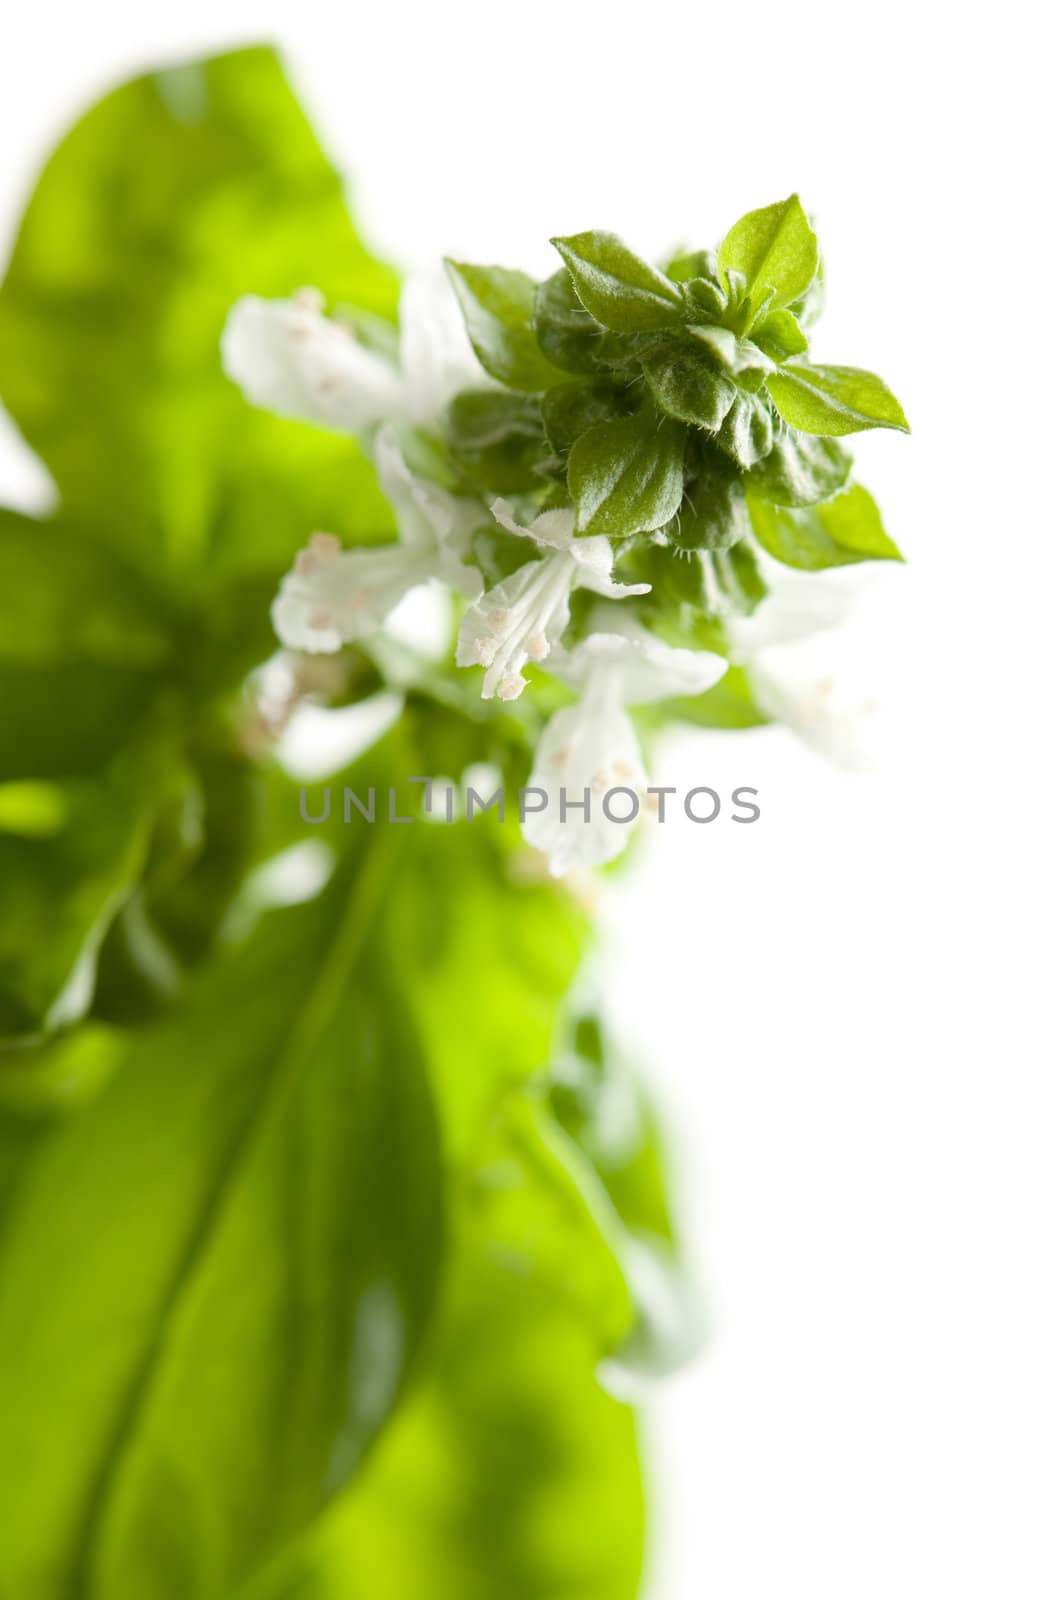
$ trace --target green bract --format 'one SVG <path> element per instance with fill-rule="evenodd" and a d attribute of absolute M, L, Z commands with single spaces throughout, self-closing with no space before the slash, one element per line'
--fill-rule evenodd
<path fill-rule="evenodd" d="M 798 542 L 768 532 L 779 518 L 761 509 L 815 507 L 841 494 L 852 465 L 836 438 L 876 427 L 908 429 L 901 407 L 881 379 L 860 369 L 813 364 L 807 331 L 820 308 L 821 277 L 817 238 L 797 195 L 746 215 L 731 228 L 718 249 L 680 253 L 663 270 L 646 262 L 613 233 L 595 230 L 553 240 L 566 266 L 531 291 L 523 275 L 494 268 L 452 267 L 472 342 L 487 372 L 511 388 L 538 394 L 547 450 L 534 437 L 535 412 L 511 426 L 492 459 L 490 490 L 514 493 L 536 506 L 572 503 L 580 535 L 602 534 L 632 545 L 632 572 L 646 577 L 648 566 L 633 542 L 645 538 L 691 551 L 727 549 L 743 540 L 788 565 L 801 565 Z M 886 536 L 847 538 L 810 538 L 804 565 L 815 567 L 898 554 Z M 460 401 L 449 416 L 453 447 L 465 458 Z M 716 602 L 697 591 L 690 602 L 699 609 L 736 603 L 724 593 Z"/>

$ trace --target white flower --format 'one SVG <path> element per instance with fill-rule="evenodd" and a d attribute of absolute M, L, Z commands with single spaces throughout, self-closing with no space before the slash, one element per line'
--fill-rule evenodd
<path fill-rule="evenodd" d="M 492 506 L 493 515 L 508 532 L 534 540 L 546 553 L 522 566 L 479 599 L 465 614 L 460 628 L 456 658 L 458 666 L 484 665 L 483 698 L 517 699 L 527 684 L 521 670 L 528 660 L 542 661 L 560 640 L 569 622 L 571 591 L 580 586 L 611 599 L 649 592 L 649 584 L 623 585 L 612 579 L 613 551 L 606 537 L 574 537 L 575 513 L 571 508 L 543 512 L 528 529 L 515 522 L 506 500 L 496 500 Z"/>
<path fill-rule="evenodd" d="M 395 606 L 409 591 L 432 580 L 442 580 L 474 600 L 483 588 L 480 574 L 465 561 L 471 531 L 485 515 L 477 502 L 454 497 L 435 485 L 411 475 L 390 432 L 384 428 L 376 438 L 376 463 L 381 485 L 396 514 L 400 537 L 396 543 L 345 550 L 332 535 L 316 534 L 283 580 L 271 612 L 276 633 L 287 648 L 310 652 L 332 652 L 379 629 Z"/>
<path fill-rule="evenodd" d="M 832 679 L 799 670 L 798 652 L 792 648 L 843 624 L 853 607 L 853 592 L 830 576 L 779 575 L 766 596 L 751 616 L 726 619 L 733 661 L 746 668 L 755 700 L 764 715 L 785 725 L 819 754 L 846 771 L 858 771 L 868 765 L 862 730 L 864 721 L 871 709 L 843 702 Z"/>
<path fill-rule="evenodd" d="M 310 421 L 338 432 L 360 434 L 385 421 L 427 426 L 436 423 L 453 395 L 464 388 L 488 382 L 470 347 L 453 291 L 442 274 L 411 278 L 403 289 L 400 305 L 399 365 L 362 343 L 348 324 L 324 315 L 324 300 L 316 290 L 303 290 L 290 300 L 268 300 L 246 295 L 231 310 L 220 342 L 224 370 L 253 405 L 291 419 Z"/>
<path fill-rule="evenodd" d="M 547 795 L 547 806 L 527 813 L 522 827 L 526 841 L 548 855 L 551 873 L 560 876 L 572 868 L 600 865 L 620 854 L 641 813 L 645 775 L 639 745 L 627 707 L 675 695 L 704 693 L 718 681 L 728 666 L 722 656 L 670 647 L 609 607 L 595 619 L 605 631 L 592 633 L 568 655 L 558 654 L 556 671 L 580 689 L 579 702 L 553 715 L 539 741 L 529 785 Z"/>

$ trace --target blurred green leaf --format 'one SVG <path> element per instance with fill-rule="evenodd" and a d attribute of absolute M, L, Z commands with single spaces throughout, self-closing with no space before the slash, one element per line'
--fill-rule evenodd
<path fill-rule="evenodd" d="M 49 160 L 26 212 L 0 295 L 0 395 L 29 442 L 49 467 L 70 518 L 104 536 L 159 578 L 212 584 L 243 569 L 280 572 L 312 527 L 358 537 L 390 527 L 389 515 L 369 468 L 352 443 L 254 412 L 220 372 L 219 335 L 232 303 L 243 293 L 286 295 L 305 283 L 317 284 L 329 297 L 392 316 L 396 290 L 393 275 L 365 251 L 349 219 L 339 178 L 322 153 L 272 51 L 259 47 L 150 74 L 114 90 L 77 124 Z"/>
<path fill-rule="evenodd" d="M 665 710 L 670 717 L 701 727 L 722 730 L 755 728 L 764 725 L 770 720 L 760 709 L 755 699 L 746 673 L 742 668 L 731 665 L 717 684 L 703 695 L 675 699 L 665 702 Z"/>
<path fill-rule="evenodd" d="M 596 1341 L 570 1301 L 552 1293 L 550 1282 L 516 1255 L 508 1257 L 489 1231 L 490 1213 L 467 1210 L 455 1231 L 455 1256 L 446 1278 L 440 1317 L 419 1378 L 358 1482 L 341 1499 L 312 1540 L 283 1560 L 243 1600 L 485 1600 L 546 1600 L 558 1594 L 595 1600 L 635 1600 L 640 1582 L 643 1522 L 642 1489 L 632 1413 L 602 1390 L 594 1376 Z M 531 1209 L 528 1192 L 520 1199 L 525 1218 Z"/>
<path fill-rule="evenodd" d="M 132 746 L 103 772 L 91 778 L 67 779 L 49 786 L 55 826 L 34 836 L 0 825 L 0 1019 L 0 1036 L 43 1031 L 80 1019 L 92 1000 L 98 954 L 107 931 L 130 894 L 143 866 L 165 770 L 154 746 Z"/>
<path fill-rule="evenodd" d="M 560 1013 L 586 944 L 587 924 L 583 913 L 566 892 L 550 883 L 518 881 L 511 821 L 501 825 L 494 814 L 466 823 L 423 822 L 397 828 L 405 864 L 386 886 L 383 915 L 370 934 L 376 958 L 405 977 L 404 1005 L 421 1040 L 441 1120 L 445 1158 L 452 1166 L 471 1160 L 481 1136 L 509 1090 L 534 1082 L 549 1064 Z M 436 770 L 435 755 L 442 754 L 456 772 L 453 741 L 463 737 L 468 760 L 477 758 L 477 735 L 463 718 L 444 718 L 432 703 L 413 707 L 362 767 L 391 775 L 373 780 L 378 817 L 389 804 L 387 788 L 397 778 L 396 799 L 404 815 L 415 800 L 419 806 L 422 786 L 407 784 L 403 774 Z M 296 836 L 324 840 L 340 851 L 348 849 L 361 829 L 373 831 L 364 821 L 344 823 L 343 784 L 367 802 L 370 780 L 353 773 L 332 781 L 328 823 L 303 828 L 296 794 L 290 790 Z M 309 813 L 320 816 L 324 804 L 321 790 L 308 790 Z M 508 810 L 513 816 L 514 792 L 509 791 Z"/>
<path fill-rule="evenodd" d="M 95 772 L 130 738 L 156 704 L 174 648 L 173 622 L 144 584 L 115 557 L 61 525 L 0 511 L 0 781 L 24 778 L 50 778 Z"/>
<path fill-rule="evenodd" d="M 58 1125 L 38 1146 L 15 1194 L 0 1257 L 0 1385 L 7 1446 L 0 1467 L 6 1527 L 0 1582 L 26 1600 L 200 1598 L 223 1594 L 311 1519 L 350 1475 L 394 1402 L 429 1311 L 438 1263 L 440 1216 L 436 1136 L 418 1043 L 406 1021 L 396 973 L 377 959 L 370 934 L 396 860 L 397 833 L 391 828 L 362 858 L 352 885 L 342 873 L 320 901 L 269 915 L 246 947 L 215 965 L 168 1024 L 126 1036 L 124 1067 L 92 1108 Z"/>

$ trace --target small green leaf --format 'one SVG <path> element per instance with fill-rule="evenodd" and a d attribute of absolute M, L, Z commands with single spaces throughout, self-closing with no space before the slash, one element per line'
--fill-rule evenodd
<path fill-rule="evenodd" d="M 642 364 L 650 390 L 656 403 L 667 415 L 696 426 L 717 430 L 732 406 L 738 392 L 732 378 L 715 366 L 709 351 L 697 342 L 677 341 L 644 357 Z"/>
<path fill-rule="evenodd" d="M 792 195 L 787 200 L 746 214 L 730 230 L 719 249 L 718 260 L 723 275 L 733 271 L 741 274 L 749 290 L 773 290 L 767 307 L 768 311 L 789 305 L 805 293 L 815 275 L 818 265 L 818 243 L 797 195 Z"/>
<path fill-rule="evenodd" d="M 667 275 L 674 282 L 685 284 L 693 280 L 703 280 L 719 290 L 718 254 L 710 249 L 678 254 L 671 260 L 666 269 Z"/>
<path fill-rule="evenodd" d="M 518 434 L 542 438 L 543 428 L 538 402 L 530 396 L 491 389 L 462 390 L 451 403 L 448 414 L 449 431 L 453 444 L 461 449 L 479 450 L 504 442 Z"/>
<path fill-rule="evenodd" d="M 449 407 L 448 420 L 451 449 L 467 481 L 465 486 L 482 494 L 527 492 L 537 487 L 539 469 L 550 455 L 536 397 L 496 390 L 466 390 L 456 396 Z"/>
<path fill-rule="evenodd" d="M 903 560 L 898 548 L 885 532 L 878 508 L 871 495 L 859 485 L 852 485 L 823 504 L 807 508 L 791 509 L 774 506 L 749 494 L 748 504 L 755 537 L 768 554 L 789 567 L 810 571 L 851 564 L 866 560 Z"/>
<path fill-rule="evenodd" d="M 670 541 L 684 549 L 729 549 L 749 532 L 750 525 L 745 495 L 740 475 L 714 452 L 709 452 L 686 489 L 678 517 L 668 530 Z"/>
<path fill-rule="evenodd" d="M 637 256 L 614 234 L 600 230 L 551 240 L 566 263 L 581 302 L 603 326 L 618 332 L 641 332 L 661 330 L 680 322 L 683 311 L 683 294 L 678 285 Z"/>
<path fill-rule="evenodd" d="M 785 429 L 777 435 L 771 452 L 748 473 L 747 484 L 760 497 L 779 505 L 799 507 L 828 499 L 845 485 L 852 463 L 850 455 L 833 440 Z"/>
<path fill-rule="evenodd" d="M 595 385 L 587 382 L 572 382 L 558 385 L 547 392 L 542 403 L 543 421 L 551 447 L 561 456 L 567 456 L 579 437 L 598 423 L 624 416 L 630 410 L 624 391 L 610 386 Z"/>
<path fill-rule="evenodd" d="M 792 311 L 783 308 L 774 311 L 764 318 L 760 327 L 752 332 L 751 339 L 761 350 L 779 364 L 797 355 L 805 354 L 808 348 L 808 340 Z"/>
<path fill-rule="evenodd" d="M 672 421 L 653 418 L 634 417 L 597 424 L 576 442 L 569 457 L 568 485 L 578 508 L 578 532 L 622 538 L 637 532 L 654 531 L 670 521 L 678 510 L 683 491 L 684 430 Z"/>
<path fill-rule="evenodd" d="M 910 431 L 900 404 L 882 380 L 875 374 L 851 367 L 792 364 L 782 367 L 767 380 L 767 389 L 785 422 L 805 433 L 827 436 L 840 436 L 879 427 Z"/>
<path fill-rule="evenodd" d="M 666 712 L 672 718 L 710 729 L 731 730 L 746 729 L 765 725 L 769 720 L 759 708 L 755 700 L 747 674 L 743 668 L 731 665 L 715 686 L 702 695 L 674 699 L 665 703 Z"/>
<path fill-rule="evenodd" d="M 463 313 L 470 340 L 481 364 L 489 374 L 512 389 L 533 392 L 544 390 L 560 378 L 538 346 L 533 317 L 536 284 L 524 272 L 495 266 L 478 266 L 447 260 L 446 265 Z"/>
<path fill-rule="evenodd" d="M 737 391 L 733 403 L 727 412 L 717 435 L 717 443 L 744 469 L 752 468 L 768 454 L 774 443 L 774 423 L 769 406 L 760 395 Z"/>
<path fill-rule="evenodd" d="M 703 345 L 710 351 L 717 363 L 736 378 L 744 378 L 751 374 L 765 375 L 774 369 L 772 361 L 752 340 L 738 338 L 731 330 L 718 326 L 694 326 L 689 331 L 690 338 Z"/>
<path fill-rule="evenodd" d="M 768 591 L 753 550 L 749 543 L 739 542 L 731 550 L 715 552 L 712 557 L 712 565 L 719 586 L 734 609 L 747 615 L 752 613 L 767 595 Z"/>
<path fill-rule="evenodd" d="M 536 336 L 541 349 L 548 360 L 568 372 L 591 374 L 602 368 L 599 353 L 605 335 L 597 322 L 581 304 L 568 271 L 563 269 L 541 283 L 536 290 L 534 312 Z"/>

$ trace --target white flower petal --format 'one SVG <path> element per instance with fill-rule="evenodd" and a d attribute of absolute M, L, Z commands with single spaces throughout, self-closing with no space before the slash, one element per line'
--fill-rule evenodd
<path fill-rule="evenodd" d="M 612 578 L 613 552 L 609 540 L 603 536 L 589 536 L 574 539 L 569 547 L 578 564 L 577 584 L 607 598 L 616 599 L 650 592 L 651 585 L 644 583 L 628 585 L 619 583 Z"/>
<path fill-rule="evenodd" d="M 610 861 L 622 852 L 641 814 L 641 804 L 634 814 L 629 795 L 615 794 L 609 802 L 613 817 L 631 817 L 631 821 L 612 821 L 603 808 L 603 798 L 612 788 L 626 788 L 638 795 L 646 783 L 640 747 L 630 718 L 620 705 L 596 695 L 587 695 L 578 705 L 558 711 L 549 721 L 539 742 L 528 786 L 545 792 L 548 804 L 542 811 L 529 811 L 522 824 L 526 842 L 548 855 L 551 873 L 561 875 L 576 867 L 593 867 Z M 562 789 L 568 802 L 581 801 L 589 793 L 589 814 L 569 803 L 562 821 Z"/>
<path fill-rule="evenodd" d="M 817 576 L 778 575 L 769 592 L 751 616 L 728 616 L 726 623 L 734 658 L 744 661 L 769 648 L 796 642 L 840 626 L 847 620 L 855 602 L 852 593 L 828 574 Z"/>
<path fill-rule="evenodd" d="M 435 426 L 441 421 L 446 408 L 455 395 L 465 389 L 492 386 L 492 382 L 474 355 L 455 294 L 443 270 L 412 275 L 403 287 L 399 309 L 401 362 L 409 420 L 419 426 Z"/>
<path fill-rule="evenodd" d="M 671 647 L 650 636 L 645 639 L 628 638 L 621 634 L 591 633 L 570 655 L 560 673 L 571 682 L 584 683 L 596 671 L 617 675 L 623 702 L 628 705 L 639 705 L 673 696 L 703 694 L 722 678 L 728 667 L 726 659 L 714 653 Z"/>
<path fill-rule="evenodd" d="M 271 614 L 276 633 L 286 648 L 318 653 L 336 651 L 344 644 L 370 635 L 382 626 L 390 612 L 408 592 L 438 575 L 439 552 L 420 552 L 396 543 L 344 551 L 332 536 L 316 535 L 281 583 Z"/>
<path fill-rule="evenodd" d="M 529 660 L 543 660 L 561 637 L 569 621 L 569 600 L 575 567 L 570 557 L 558 551 L 534 561 L 528 562 L 477 600 L 463 616 L 458 640 L 456 660 L 459 666 L 483 665 L 486 669 L 482 690 L 483 698 L 517 699 L 527 684 L 521 670 Z"/>
<path fill-rule="evenodd" d="M 494 517 L 506 530 L 518 536 L 532 539 L 538 544 L 561 550 L 570 550 L 574 544 L 575 513 L 570 509 L 557 509 L 541 513 L 529 527 L 523 526 L 515 520 L 512 507 L 505 499 L 498 499 L 491 503 L 491 510 Z"/>
<path fill-rule="evenodd" d="M 340 432 L 359 433 L 383 419 L 399 417 L 405 408 L 401 375 L 380 356 L 361 345 L 348 328 L 324 316 L 315 299 L 304 293 L 300 299 L 267 301 L 251 295 L 241 299 L 232 307 L 221 339 L 223 370 L 241 389 L 251 404 L 285 417 L 310 421 Z"/>
<path fill-rule="evenodd" d="M 765 664 L 756 663 L 749 667 L 749 679 L 756 702 L 765 715 L 787 727 L 818 754 L 845 772 L 862 772 L 871 768 L 872 762 L 866 736 L 873 708 L 846 704 L 837 696 L 835 686 L 831 679 L 806 684 L 792 683 L 787 678 L 771 672 Z"/>
<path fill-rule="evenodd" d="M 718 682 L 727 670 L 728 662 L 717 653 L 672 647 L 648 631 L 625 607 L 609 605 L 595 608 L 591 619 L 592 631 L 575 649 L 551 662 L 554 669 L 569 682 L 585 689 L 595 675 L 617 682 L 619 696 L 625 705 L 637 705 L 673 696 L 704 693 Z"/>
<path fill-rule="evenodd" d="M 382 428 L 376 438 L 375 455 L 377 471 L 384 493 L 394 509 L 402 544 L 407 548 L 430 553 L 437 558 L 437 569 L 445 581 L 472 600 L 481 594 L 483 587 L 482 574 L 465 562 L 471 531 L 485 521 L 485 512 L 480 502 L 452 494 L 410 472 L 391 428 Z"/>

